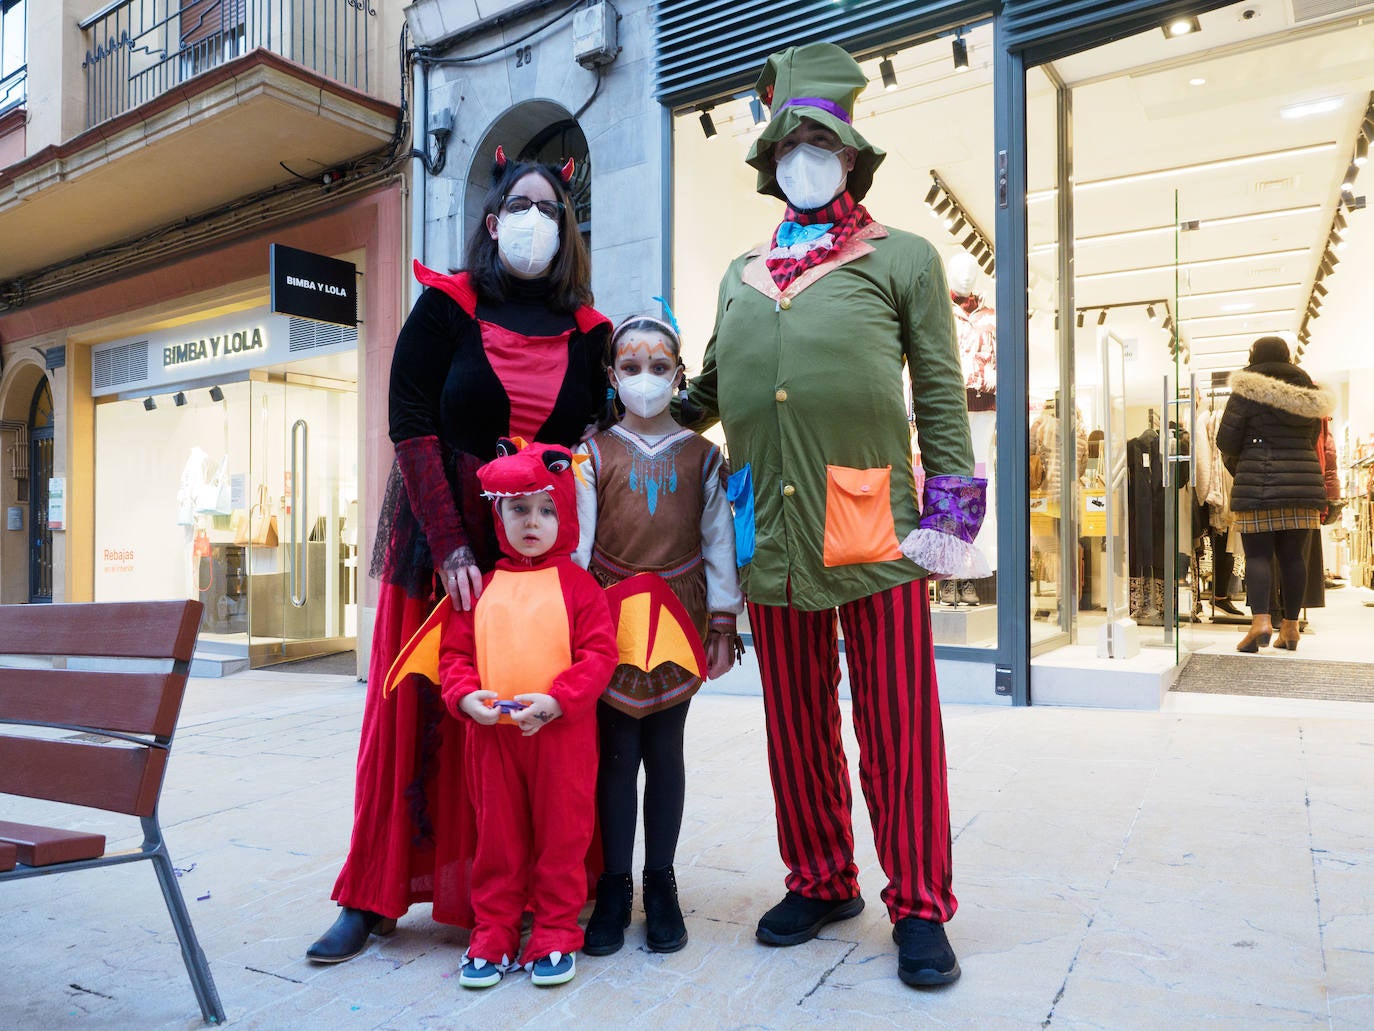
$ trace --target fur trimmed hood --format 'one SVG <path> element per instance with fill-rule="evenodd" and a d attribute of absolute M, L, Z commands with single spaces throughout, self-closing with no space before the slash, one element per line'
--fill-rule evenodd
<path fill-rule="evenodd" d="M 1331 393 L 1320 387 L 1292 384 L 1262 373 L 1246 371 L 1237 371 L 1230 376 L 1229 384 L 1234 394 L 1252 401 L 1305 418 L 1322 418 L 1333 414 L 1335 406 L 1335 398 Z"/>

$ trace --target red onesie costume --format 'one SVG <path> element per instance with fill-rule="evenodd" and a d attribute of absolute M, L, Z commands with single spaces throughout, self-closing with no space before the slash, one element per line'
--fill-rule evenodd
<path fill-rule="evenodd" d="M 510 281 L 503 304 L 483 303 L 467 273 L 444 275 L 415 262 L 415 275 L 426 287 L 399 335 L 391 371 L 389 431 L 397 453 L 379 524 L 372 571 L 381 581 L 358 763 L 352 841 L 332 896 L 341 904 L 390 917 L 402 917 L 411 903 L 432 901 L 435 921 L 472 927 L 469 883 L 474 842 L 474 812 L 464 782 L 466 723 L 449 717 L 435 688 L 423 676 L 412 676 L 390 695 L 381 689 L 395 656 L 444 595 L 436 586 L 435 569 L 458 546 L 469 545 L 484 573 L 498 558 L 489 505 L 480 496 L 475 470 L 496 455 L 496 440 L 518 434 L 534 440 L 573 445 L 603 407 L 607 386 L 603 364 L 610 323 L 590 306 L 566 314 L 548 309 L 546 281 Z"/>
<path fill-rule="evenodd" d="M 478 835 L 471 880 L 471 900 L 476 919 L 467 956 L 505 965 L 517 954 L 523 910 L 533 910 L 533 931 L 518 963 L 530 964 L 555 952 L 567 954 L 582 948 L 583 932 L 576 919 L 587 898 L 586 858 L 594 831 L 597 760 L 596 704 L 620 658 L 606 597 L 592 576 L 570 560 L 579 539 L 571 455 L 564 447 L 533 445 L 480 468 L 483 492 L 494 499 L 548 492 L 559 514 L 556 542 L 542 556 L 523 557 L 509 544 L 498 514 L 495 531 L 504 556 L 484 579 L 482 594 L 470 612 L 448 611 L 438 655 L 443 700 L 452 713 L 467 722 L 458 705 L 466 695 L 485 688 L 505 698 L 528 693 L 549 693 L 564 712 L 529 737 L 506 719 L 494 725 L 469 724 L 465 771 L 476 812 Z"/>

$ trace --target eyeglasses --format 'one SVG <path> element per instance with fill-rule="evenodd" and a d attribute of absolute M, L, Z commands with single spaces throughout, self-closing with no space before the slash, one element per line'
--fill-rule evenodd
<path fill-rule="evenodd" d="M 513 214 L 520 214 L 528 210 L 532 206 L 536 208 L 540 214 L 549 219 L 555 221 L 559 220 L 564 210 L 564 206 L 561 202 L 553 201 L 535 201 L 520 195 L 510 195 L 503 200 L 503 208 Z"/>

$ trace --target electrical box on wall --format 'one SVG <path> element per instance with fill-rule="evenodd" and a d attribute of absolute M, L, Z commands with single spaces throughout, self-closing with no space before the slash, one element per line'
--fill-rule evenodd
<path fill-rule="evenodd" d="M 583 67 L 590 68 L 611 63 L 615 60 L 620 50 L 617 44 L 617 29 L 618 13 L 608 0 L 600 0 L 576 12 L 572 28 L 574 57 Z"/>

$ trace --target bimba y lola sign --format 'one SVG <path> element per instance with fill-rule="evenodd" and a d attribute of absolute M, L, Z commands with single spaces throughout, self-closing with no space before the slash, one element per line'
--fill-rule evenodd
<path fill-rule="evenodd" d="M 353 263 L 277 244 L 270 244 L 271 311 L 304 319 L 353 327 L 357 325 L 357 271 Z"/>

